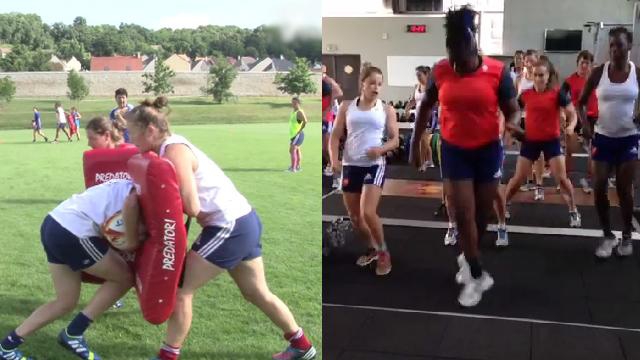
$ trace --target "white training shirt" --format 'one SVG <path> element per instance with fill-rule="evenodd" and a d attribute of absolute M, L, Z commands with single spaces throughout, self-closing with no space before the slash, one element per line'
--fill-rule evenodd
<path fill-rule="evenodd" d="M 381 146 L 386 125 L 386 115 L 385 106 L 379 98 L 370 110 L 363 111 L 357 108 L 357 98 L 348 105 L 346 116 L 347 139 L 344 146 L 343 165 L 367 167 L 384 163 L 384 156 L 373 160 L 368 157 L 366 153 L 371 148 Z"/>
<path fill-rule="evenodd" d="M 58 124 L 66 124 L 67 122 L 66 117 L 64 111 L 62 107 L 58 107 L 56 110 L 57 125 Z"/>
<path fill-rule="evenodd" d="M 122 210 L 126 198 L 129 194 L 133 186 L 133 182 L 129 180 L 114 180 L 94 186 L 79 194 L 76 194 L 59 205 L 49 213 L 59 224 L 79 238 L 84 238 L 97 236 L 101 236 L 100 227 L 105 221 L 116 213 Z"/>
<path fill-rule="evenodd" d="M 416 119 L 417 119 L 420 109 L 422 102 L 426 92 L 426 88 L 424 92 L 420 92 L 419 89 L 420 89 L 420 85 L 419 84 L 415 87 L 414 94 L 414 99 L 416 104 L 415 107 L 415 115 Z"/>
<path fill-rule="evenodd" d="M 639 92 L 635 65 L 630 61 L 630 71 L 627 80 L 622 83 L 612 83 L 608 77 L 609 61 L 607 61 L 604 66 L 602 75 L 596 89 L 596 93 L 598 101 L 598 120 L 595 126 L 596 132 L 609 137 L 624 137 L 637 134 L 638 131 L 633 119 L 635 104 Z"/>
<path fill-rule="evenodd" d="M 252 208 L 244 196 L 238 192 L 233 183 L 211 159 L 182 136 L 174 134 L 168 137 L 161 146 L 159 155 L 164 156 L 167 146 L 171 144 L 184 144 L 193 152 L 197 159 L 198 163 L 198 167 L 194 174 L 201 211 L 197 218 L 198 222 L 202 227 L 209 226 L 225 226 L 239 218 L 251 212 Z"/>

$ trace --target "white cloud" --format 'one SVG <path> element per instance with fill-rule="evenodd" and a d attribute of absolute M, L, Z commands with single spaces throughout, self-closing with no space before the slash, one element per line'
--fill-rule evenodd
<path fill-rule="evenodd" d="M 158 28 L 170 28 L 174 29 L 189 28 L 197 28 L 198 26 L 202 26 L 212 24 L 208 16 L 204 14 L 196 14 L 180 13 L 175 15 L 167 17 L 162 18 L 158 23 Z"/>

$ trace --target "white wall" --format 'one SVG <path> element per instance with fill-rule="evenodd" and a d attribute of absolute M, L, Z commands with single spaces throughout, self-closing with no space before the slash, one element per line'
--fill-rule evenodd
<path fill-rule="evenodd" d="M 362 62 L 369 61 L 387 73 L 387 56 L 445 56 L 443 16 L 371 15 L 373 17 L 323 17 L 323 54 L 360 54 Z M 632 23 L 634 1 L 620 0 L 505 0 L 504 11 L 503 53 L 510 55 L 518 49 L 526 49 L 530 48 L 542 50 L 544 33 L 545 28 L 570 29 L 583 29 L 583 24 L 589 21 L 611 23 Z M 575 70 L 576 53 L 547 53 L 563 78 Z M 385 81 L 385 87 L 381 94 L 382 99 L 392 100 L 407 99 L 413 87 L 391 86 Z M 429 31 L 425 34 L 414 34 L 406 33 L 407 24 L 426 24 Z M 585 28 L 583 39 L 583 48 L 593 51 L 593 33 L 588 33 Z M 387 40 L 382 38 L 386 32 Z"/>
<path fill-rule="evenodd" d="M 323 17 L 323 54 L 360 54 L 362 62 L 370 62 L 381 69 L 385 75 L 385 86 L 381 93 L 381 98 L 394 101 L 408 98 L 412 90 L 412 86 L 388 86 L 387 56 L 432 56 L 445 57 L 444 30 L 444 17 L 408 16 L 397 15 L 392 17 Z M 415 34 L 406 32 L 407 24 L 427 24 L 427 34 Z M 430 63 L 422 65 L 432 66 L 434 64 Z M 388 39 L 382 39 L 385 33 Z"/>
<path fill-rule="evenodd" d="M 512 54 L 518 49 L 525 50 L 529 48 L 542 50 L 544 45 L 544 28 L 571 29 L 583 29 L 583 25 L 588 22 L 621 23 L 632 23 L 634 2 L 625 0 L 539 0 L 533 1 L 517 0 L 505 1 L 505 8 L 503 42 L 503 53 Z M 560 73 L 561 77 L 565 77 L 575 70 L 577 53 L 546 53 L 550 58 Z M 585 28 L 583 34 L 583 49 L 593 51 L 593 30 L 590 34 Z"/>

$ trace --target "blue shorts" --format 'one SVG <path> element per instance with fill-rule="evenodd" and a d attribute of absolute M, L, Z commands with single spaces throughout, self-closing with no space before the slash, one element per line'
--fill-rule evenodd
<path fill-rule="evenodd" d="M 304 132 L 301 131 L 299 134 L 292 138 L 290 144 L 296 146 L 301 146 L 304 140 Z"/>
<path fill-rule="evenodd" d="M 108 241 L 100 237 L 79 238 L 70 232 L 61 225 L 51 216 L 47 215 L 44 220 L 41 227 L 41 240 L 49 263 L 56 264 L 63 264 L 68 266 L 74 271 L 78 271 L 90 267 L 98 262 L 106 255 L 109 250 Z"/>
<path fill-rule="evenodd" d="M 591 154 L 593 160 L 598 161 L 605 162 L 611 165 L 617 165 L 629 161 L 638 159 L 638 140 L 639 136 L 637 134 L 619 138 L 608 137 L 602 134 L 596 133 L 592 141 Z"/>
<path fill-rule="evenodd" d="M 364 185 L 374 185 L 382 188 L 385 180 L 385 164 L 384 162 L 380 165 L 375 165 L 366 167 L 345 165 L 342 169 L 342 191 L 352 193 L 361 193 Z"/>
<path fill-rule="evenodd" d="M 520 157 L 521 156 L 533 162 L 539 159 L 541 153 L 543 153 L 545 161 L 547 161 L 553 158 L 564 154 L 561 146 L 560 139 L 554 139 L 547 141 L 530 141 L 526 140 L 522 142 L 520 153 Z"/>
<path fill-rule="evenodd" d="M 256 212 L 253 209 L 251 212 L 237 219 L 232 223 L 225 227 L 215 226 L 206 226 L 202 231 L 190 249 L 196 252 L 205 259 L 218 267 L 229 270 L 235 268 L 240 262 L 251 260 L 261 256 L 261 250 L 262 248 L 260 240 L 262 229 L 262 225 Z"/>
<path fill-rule="evenodd" d="M 68 126 L 67 125 L 66 123 L 59 123 L 58 125 L 57 123 L 57 128 L 60 129 L 64 129 Z"/>
<path fill-rule="evenodd" d="M 40 120 L 36 121 L 32 121 L 32 124 L 33 130 L 38 130 L 42 129 L 42 125 Z"/>
<path fill-rule="evenodd" d="M 441 165 L 443 178 L 454 181 L 459 180 L 472 180 L 478 183 L 484 183 L 496 180 L 502 178 L 501 165 L 504 155 L 503 148 L 499 140 L 495 141 L 476 149 L 464 149 L 447 142 L 441 137 L 441 153 L 442 163 Z"/>
<path fill-rule="evenodd" d="M 76 128 L 79 129 L 80 129 L 80 119 L 75 119 Z"/>

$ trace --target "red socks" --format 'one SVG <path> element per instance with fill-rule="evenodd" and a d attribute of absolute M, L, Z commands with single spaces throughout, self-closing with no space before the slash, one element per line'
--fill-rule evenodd
<path fill-rule="evenodd" d="M 292 347 L 298 349 L 307 351 L 312 346 L 310 342 L 307 338 L 302 329 L 302 327 L 295 332 L 288 333 L 284 334 L 284 338 L 289 341 Z"/>
<path fill-rule="evenodd" d="M 165 344 L 164 343 L 158 354 L 158 358 L 161 360 L 178 360 L 179 358 L 180 352 L 180 348 L 175 348 L 169 345 Z"/>

